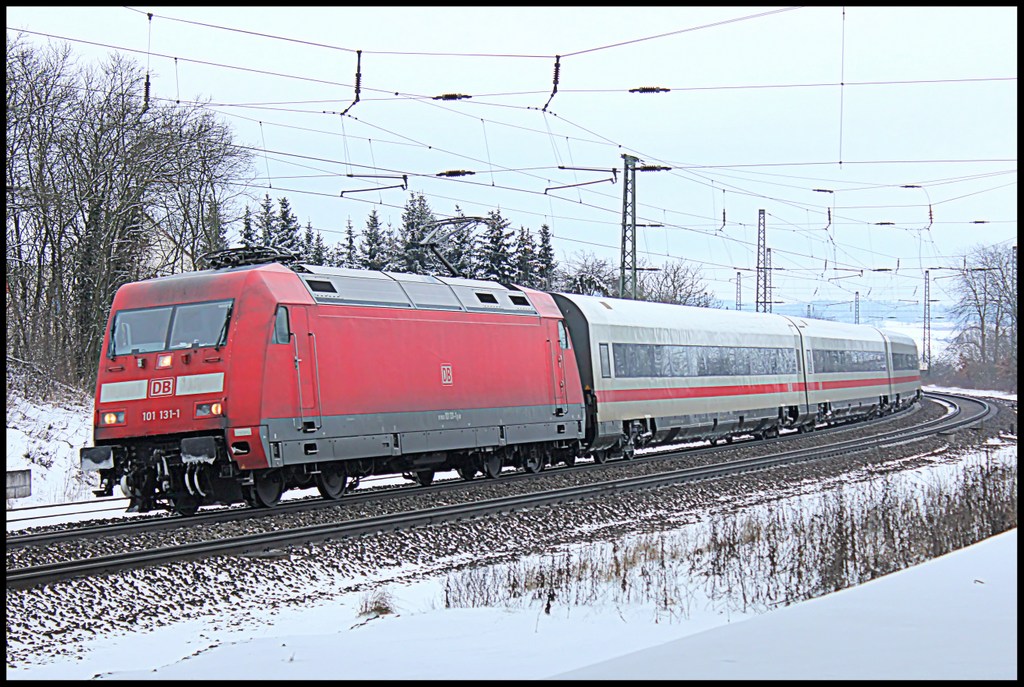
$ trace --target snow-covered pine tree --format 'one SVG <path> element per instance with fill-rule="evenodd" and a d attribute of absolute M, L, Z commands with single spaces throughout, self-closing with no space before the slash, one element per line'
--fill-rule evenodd
<path fill-rule="evenodd" d="M 311 264 L 323 266 L 327 264 L 327 249 L 321 232 L 315 231 L 311 253 L 310 262 Z"/>
<path fill-rule="evenodd" d="M 243 246 L 249 248 L 260 245 L 260 240 L 258 236 L 252 220 L 252 216 L 250 208 L 246 205 L 242 220 L 242 228 L 240 234 L 240 241 Z"/>
<path fill-rule="evenodd" d="M 299 234 L 299 225 L 296 217 L 292 211 L 287 197 L 278 198 L 279 210 L 271 235 L 271 243 L 278 248 L 284 249 L 299 255 L 303 254 L 302 241 Z"/>
<path fill-rule="evenodd" d="M 358 268 L 357 248 L 353 224 L 350 217 L 347 221 L 344 240 L 339 246 L 339 251 L 341 259 L 341 266 L 351 268 Z"/>
<path fill-rule="evenodd" d="M 539 232 L 539 244 L 537 250 L 537 287 L 543 289 L 554 289 L 558 265 L 555 259 L 552 243 L 552 232 L 546 223 L 541 225 Z"/>
<path fill-rule="evenodd" d="M 277 221 L 274 215 L 273 201 L 268 193 L 261 202 L 259 211 L 256 217 L 255 226 L 259 235 L 258 240 L 260 245 L 264 246 L 271 245 L 274 235 Z"/>
<path fill-rule="evenodd" d="M 521 226 L 516 238 L 513 251 L 513 260 L 514 270 L 512 281 L 519 285 L 534 288 L 538 285 L 537 250 L 532 234 L 527 227 Z"/>
<path fill-rule="evenodd" d="M 401 253 L 398 257 L 398 269 L 404 272 L 416 274 L 432 274 L 436 272 L 436 262 L 427 249 L 419 245 L 422 241 L 426 233 L 423 225 L 436 220 L 423 194 L 411 194 L 405 206 L 402 216 L 402 225 L 399 231 L 399 245 Z"/>
<path fill-rule="evenodd" d="M 370 270 L 391 270 L 393 237 L 382 226 L 376 208 L 373 208 L 368 216 L 365 229 L 363 233 L 363 239 L 359 247 L 357 259 L 359 267 Z"/>
<path fill-rule="evenodd" d="M 513 232 L 510 228 L 510 222 L 501 215 L 500 209 L 488 212 L 488 225 L 482 236 L 478 278 L 508 283 L 511 279 L 513 272 L 513 268 L 511 256 L 511 244 Z"/>

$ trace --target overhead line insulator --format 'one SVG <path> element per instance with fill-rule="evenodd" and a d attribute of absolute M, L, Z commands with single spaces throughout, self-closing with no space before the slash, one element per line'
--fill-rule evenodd
<path fill-rule="evenodd" d="M 436 174 L 436 176 L 443 177 L 455 177 L 466 176 L 476 174 L 472 171 L 462 170 L 448 170 Z"/>
<path fill-rule="evenodd" d="M 653 93 L 670 92 L 671 89 L 662 87 L 648 86 L 640 87 L 628 90 L 631 93 Z"/>
<path fill-rule="evenodd" d="M 448 93 L 432 97 L 433 100 L 449 100 L 447 101 L 455 100 L 468 99 L 473 96 L 462 94 Z"/>

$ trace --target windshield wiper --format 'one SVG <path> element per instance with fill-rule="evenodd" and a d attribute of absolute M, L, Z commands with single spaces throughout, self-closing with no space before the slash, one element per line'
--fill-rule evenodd
<path fill-rule="evenodd" d="M 226 345 L 227 331 L 233 310 L 233 305 L 228 310 L 215 346 L 215 350 L 219 350 L 222 345 Z"/>

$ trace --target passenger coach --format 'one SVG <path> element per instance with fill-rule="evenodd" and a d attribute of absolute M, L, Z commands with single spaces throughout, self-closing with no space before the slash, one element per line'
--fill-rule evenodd
<path fill-rule="evenodd" d="M 589 441 L 597 458 L 629 452 L 638 446 L 698 438 L 715 440 L 742 433 L 774 434 L 781 427 L 801 426 L 814 421 L 813 412 L 808 409 L 801 359 L 801 338 L 797 326 L 783 317 L 770 315 L 557 293 L 554 298 L 565 317 L 573 340 L 587 404 Z"/>

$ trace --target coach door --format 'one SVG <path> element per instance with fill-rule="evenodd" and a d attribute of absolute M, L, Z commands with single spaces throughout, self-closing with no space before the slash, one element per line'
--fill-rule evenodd
<path fill-rule="evenodd" d="M 298 378 L 299 402 L 302 431 L 310 432 L 318 430 L 322 424 L 320 404 L 320 392 L 317 342 L 315 334 L 309 329 L 307 308 L 303 306 L 291 306 L 291 322 L 293 337 L 292 341 L 295 363 L 295 372 Z"/>

